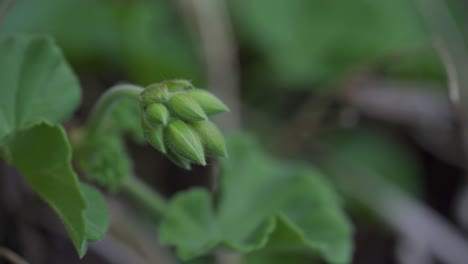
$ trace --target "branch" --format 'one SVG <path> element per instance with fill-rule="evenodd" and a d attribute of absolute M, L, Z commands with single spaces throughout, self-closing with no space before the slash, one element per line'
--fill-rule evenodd
<path fill-rule="evenodd" d="M 0 247 L 0 258 L 3 258 L 14 264 L 28 264 L 28 262 L 14 252 L 4 247 Z"/>
<path fill-rule="evenodd" d="M 336 168 L 340 168 L 341 172 L 334 180 L 338 187 L 343 191 L 371 209 L 379 216 L 401 236 L 406 245 L 411 245 L 410 250 L 417 249 L 417 253 L 425 258 L 432 254 L 444 263 L 451 264 L 464 264 L 468 258 L 468 244 L 464 237 L 460 235 L 460 231 L 456 229 L 448 222 L 436 212 L 412 197 L 385 182 L 379 177 L 371 172 L 363 168 L 357 168 L 344 158 L 330 151 L 328 155 L 335 163 Z"/>
<path fill-rule="evenodd" d="M 239 63 L 237 59 L 237 48 L 230 19 L 226 5 L 225 0 L 178 0 L 179 4 L 186 23 L 192 30 L 193 36 L 201 48 L 207 74 L 208 84 L 231 109 L 230 114 L 224 118 L 219 120 L 220 125 L 223 130 L 230 131 L 238 131 L 241 127 L 239 72 Z"/>

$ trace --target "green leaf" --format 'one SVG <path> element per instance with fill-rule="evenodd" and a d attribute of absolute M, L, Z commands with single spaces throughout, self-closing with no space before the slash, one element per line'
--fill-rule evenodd
<path fill-rule="evenodd" d="M 8 139 L 6 146 L 8 150 L 9 158 L 10 163 L 16 166 L 32 188 L 52 207 L 63 221 L 72 241 L 80 255 L 84 255 L 86 249 L 87 235 L 85 215 L 86 202 L 81 191 L 77 176 L 73 170 L 71 164 L 71 148 L 65 133 L 62 127 L 58 125 L 52 125 L 45 123 L 40 123 L 26 130 L 18 132 Z"/>
<path fill-rule="evenodd" d="M 175 5 L 170 1 L 132 1 L 127 3 L 110 1 L 43 0 L 36 2 L 17 0 L 4 19 L 0 36 L 15 34 L 21 32 L 44 33 L 50 34 L 55 37 L 67 56 L 75 65 L 79 65 L 83 71 L 98 73 L 107 72 L 112 69 L 118 72 L 125 71 L 129 78 L 137 83 L 146 84 L 157 81 L 162 81 L 168 76 L 182 76 L 199 82 L 203 77 L 197 58 L 197 52 L 184 25 L 183 19 L 173 19 L 179 15 Z M 82 17 L 86 13 L 86 20 Z"/>
<path fill-rule="evenodd" d="M 274 252 L 281 252 L 281 250 L 290 250 L 297 251 L 301 249 L 310 248 L 319 252 L 329 261 L 335 263 L 343 263 L 350 259 L 353 247 L 349 240 L 350 239 L 349 224 L 345 221 L 346 217 L 341 210 L 331 210 L 328 208 L 329 204 L 339 205 L 336 195 L 324 180 L 316 175 L 308 175 L 311 171 L 304 170 L 302 171 L 297 171 L 297 177 L 302 177 L 302 183 L 295 189 L 297 193 L 282 210 L 278 220 L 277 227 L 272 235 L 266 248 Z M 312 213 L 304 213 L 305 208 L 314 208 Z M 315 188 L 313 194 L 310 186 L 321 186 L 324 188 Z"/>
<path fill-rule="evenodd" d="M 250 264 L 313 264 L 324 263 L 315 258 L 309 254 L 300 254 L 301 252 L 265 252 L 261 251 L 261 252 L 250 254 L 245 257 L 245 263 Z"/>
<path fill-rule="evenodd" d="M 176 246 L 178 255 L 185 260 L 202 255 L 217 246 L 225 246 L 246 253 L 268 246 L 276 246 L 291 242 L 291 240 L 283 241 L 277 234 L 277 227 L 283 223 L 288 223 L 286 230 L 289 236 L 296 239 L 295 246 L 311 249 L 331 263 L 344 263 L 349 261 L 352 249 L 351 238 L 351 226 L 341 209 L 335 193 L 316 171 L 302 165 L 280 163 L 270 158 L 260 150 L 254 141 L 241 137 L 234 137 L 227 141 L 231 157 L 222 162 L 221 195 L 217 210 L 213 209 L 210 195 L 206 190 L 195 189 L 176 195 L 170 203 L 160 229 L 160 238 L 163 243 Z"/>
<path fill-rule="evenodd" d="M 89 141 L 78 144 L 75 148 L 75 158 L 79 167 L 85 172 L 88 177 L 113 190 L 119 188 L 131 173 L 133 165 L 132 161 L 128 154 L 122 136 L 115 132 L 109 132 L 107 133 L 98 135 Z"/>
<path fill-rule="evenodd" d="M 16 131 L 25 129 L 41 120 L 46 120 L 53 123 L 59 122 L 65 119 L 76 109 L 80 99 L 80 87 L 77 79 L 67 63 L 60 50 L 50 38 L 26 35 L 2 39 L 0 44 L 0 146 L 7 135 Z"/>
<path fill-rule="evenodd" d="M 327 131 L 327 135 L 321 139 L 323 143 L 327 145 L 334 154 L 345 160 L 347 164 L 352 164 L 352 166 L 369 172 L 370 176 L 375 176 L 388 182 L 408 193 L 417 196 L 422 196 L 422 190 L 421 169 L 418 161 L 413 153 L 403 144 L 382 131 L 363 128 L 358 129 L 349 129 L 334 131 Z M 334 156 L 327 160 L 323 160 L 324 169 L 330 174 L 348 174 L 347 170 L 343 170 L 338 167 L 334 161 Z"/>
<path fill-rule="evenodd" d="M 249 45 L 259 52 L 264 59 L 264 64 L 257 65 L 253 70 L 260 70 L 253 74 L 264 73 L 267 79 L 281 82 L 284 86 L 289 87 L 293 84 L 303 87 L 307 83 L 333 79 L 349 70 L 356 64 L 367 63 L 373 59 L 406 51 L 412 52 L 416 49 L 430 47 L 430 42 L 425 29 L 421 23 L 419 15 L 411 1 L 401 0 L 386 1 L 380 0 L 333 1 L 325 0 L 292 0 L 288 1 L 278 0 L 229 0 L 232 11 L 235 25 L 240 37 Z M 426 66 L 423 62 L 419 66 Z"/>
<path fill-rule="evenodd" d="M 95 188 L 87 184 L 81 183 L 81 190 L 84 195 L 87 205 L 85 213 L 86 221 L 86 237 L 88 241 L 96 241 L 102 239 L 105 235 L 108 229 L 109 225 L 109 215 L 107 206 L 104 198 L 102 194 Z"/>

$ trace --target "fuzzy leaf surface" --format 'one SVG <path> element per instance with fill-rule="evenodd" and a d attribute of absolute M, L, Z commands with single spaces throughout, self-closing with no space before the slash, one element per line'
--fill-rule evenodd
<path fill-rule="evenodd" d="M 80 187 L 86 201 L 87 206 L 85 211 L 86 223 L 86 237 L 88 241 L 96 241 L 102 239 L 106 233 L 108 229 L 109 225 L 109 214 L 105 199 L 99 190 L 92 186 L 87 184 L 81 183 Z"/>
<path fill-rule="evenodd" d="M 86 252 L 87 239 L 85 210 L 87 205 L 79 184 L 77 176 L 73 170 L 71 164 L 71 148 L 63 128 L 58 125 L 52 125 L 45 123 L 40 123 L 24 131 L 17 132 L 14 136 L 8 139 L 7 147 L 8 159 L 10 163 L 17 167 L 34 191 L 52 207 L 62 220 L 75 247 L 81 256 Z"/>
<path fill-rule="evenodd" d="M 112 190 L 116 190 L 131 173 L 133 167 L 133 163 L 126 150 L 124 142 L 120 134 L 112 131 L 109 131 L 108 133 L 94 137 L 89 141 L 84 143 L 76 148 L 75 153 L 76 159 L 81 169 L 85 171 L 85 175 Z"/>

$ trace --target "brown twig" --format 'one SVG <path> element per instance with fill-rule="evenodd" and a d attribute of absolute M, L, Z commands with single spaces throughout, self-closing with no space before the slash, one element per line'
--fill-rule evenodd
<path fill-rule="evenodd" d="M 382 178 L 363 168 L 358 168 L 349 161 L 345 157 L 341 156 L 325 146 L 321 144 L 321 148 L 325 155 L 334 162 L 334 167 L 339 172 L 329 175 L 336 175 L 334 181 L 341 190 L 354 198 L 374 211 L 379 216 L 386 221 L 386 223 L 401 235 L 402 240 L 406 246 L 410 246 L 409 251 L 413 249 L 417 249 L 417 254 L 424 259 L 433 256 L 444 263 L 451 264 L 464 264 L 468 258 L 468 244 L 464 237 L 447 221 L 436 212 L 405 193 L 397 189 L 382 180 Z M 409 252 L 411 256 L 415 252 Z M 419 261 L 415 263 L 423 263 Z"/>
<path fill-rule="evenodd" d="M 237 59 L 237 48 L 225 0 L 178 0 L 187 24 L 192 30 L 192 34 L 201 48 L 206 68 L 207 77 L 209 86 L 230 108 L 230 113 L 224 115 L 219 119 L 215 119 L 223 131 L 230 132 L 241 130 L 240 92 L 239 63 Z M 212 167 L 210 185 L 213 199 L 216 207 L 219 196 L 219 170 L 217 164 Z M 215 254 L 217 263 L 231 264 L 241 262 L 241 257 L 237 254 L 227 254 L 223 251 L 217 251 Z"/>
<path fill-rule="evenodd" d="M 187 25 L 191 28 L 194 37 L 201 48 L 206 67 L 208 83 L 212 90 L 226 102 L 230 109 L 230 113 L 223 115 L 221 119 L 216 120 L 222 129 L 227 132 L 238 131 L 241 127 L 240 97 L 239 78 L 239 67 L 237 59 L 237 47 L 234 39 L 232 26 L 230 21 L 226 4 L 223 0 L 178 0 Z M 210 184 L 215 200 L 217 200 L 218 194 L 218 167 L 214 165 L 212 170 Z"/>
<path fill-rule="evenodd" d="M 3 1 L 0 5 L 0 27 L 1 27 L 5 17 L 9 10 L 13 5 L 14 4 L 14 0 L 3 0 Z"/>
<path fill-rule="evenodd" d="M 9 249 L 4 247 L 0 247 L 0 258 L 3 258 L 14 264 L 28 264 L 28 262 L 20 256 L 14 252 Z"/>
<path fill-rule="evenodd" d="M 192 29 L 193 35 L 201 50 L 206 68 L 207 78 L 209 86 L 229 107 L 231 111 L 218 121 L 222 129 L 228 131 L 238 131 L 241 127 L 240 97 L 239 78 L 239 63 L 237 57 L 237 47 L 225 0 L 178 0 L 187 25 Z"/>

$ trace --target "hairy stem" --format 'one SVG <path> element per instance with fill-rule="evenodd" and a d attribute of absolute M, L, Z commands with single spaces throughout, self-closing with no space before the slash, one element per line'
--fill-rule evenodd
<path fill-rule="evenodd" d="M 118 101 L 126 98 L 138 100 L 140 93 L 145 89 L 136 85 L 128 84 L 119 84 L 112 87 L 105 92 L 100 98 L 96 104 L 94 108 L 88 121 L 86 132 L 86 137 L 92 137 L 96 135 L 105 123 L 105 120 L 112 109 L 112 106 Z"/>
<path fill-rule="evenodd" d="M 158 217 L 164 214 L 167 206 L 167 201 L 161 196 L 150 188 L 143 182 L 134 176 L 130 176 L 127 180 L 122 187 L 122 190 L 126 192 L 129 196 L 139 204 L 143 206 L 145 210 L 153 216 Z"/>
<path fill-rule="evenodd" d="M 118 84 L 109 89 L 100 97 L 93 110 L 88 121 L 86 128 L 85 138 L 91 138 L 98 134 L 104 125 L 107 117 L 110 114 L 114 104 L 122 99 L 131 99 L 138 100 L 140 95 L 144 88 L 131 84 Z M 161 216 L 166 208 L 166 200 L 154 191 L 143 182 L 139 180 L 136 176 L 130 176 L 124 184 L 122 188 L 130 197 L 138 203 L 144 206 L 147 211 L 152 215 L 157 216 Z"/>

